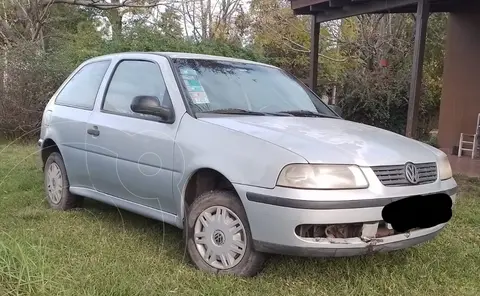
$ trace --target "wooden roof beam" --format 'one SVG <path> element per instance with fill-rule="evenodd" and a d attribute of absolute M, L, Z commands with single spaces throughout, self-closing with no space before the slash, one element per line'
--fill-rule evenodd
<path fill-rule="evenodd" d="M 416 138 L 418 134 L 417 132 L 418 120 L 422 81 L 422 76 L 424 63 L 426 40 L 428 22 L 430 11 L 430 7 L 429 0 L 419 0 L 417 7 L 416 21 L 415 26 L 415 40 L 413 58 L 413 64 L 410 88 L 407 117 L 406 136 L 412 138 Z"/>
<path fill-rule="evenodd" d="M 326 10 L 315 15 L 316 22 L 323 22 L 365 14 L 378 12 L 381 11 L 387 11 L 393 9 L 410 5 L 417 4 L 419 0 L 390 0 L 386 1 L 373 1 L 354 4 L 344 6 L 339 9 L 331 10 Z"/>
<path fill-rule="evenodd" d="M 329 7 L 333 7 L 331 8 L 338 7 L 342 7 L 346 5 L 350 4 L 354 1 L 350 0 L 329 0 Z"/>
<path fill-rule="evenodd" d="M 293 10 L 302 8 L 317 4 L 324 3 L 326 3 L 330 0 L 294 0 L 292 1 L 291 2 L 291 7 Z"/>

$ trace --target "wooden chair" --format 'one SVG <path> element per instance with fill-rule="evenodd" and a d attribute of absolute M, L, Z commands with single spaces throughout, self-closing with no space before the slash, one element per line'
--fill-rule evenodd
<path fill-rule="evenodd" d="M 461 133 L 460 136 L 459 146 L 458 153 L 458 157 L 461 157 L 463 151 L 467 151 L 471 153 L 471 158 L 474 159 L 476 155 L 476 153 L 478 149 L 478 141 L 480 133 L 480 112 L 477 117 L 477 122 L 476 127 L 475 134 L 471 134 Z M 468 146 L 466 149 L 464 145 Z"/>

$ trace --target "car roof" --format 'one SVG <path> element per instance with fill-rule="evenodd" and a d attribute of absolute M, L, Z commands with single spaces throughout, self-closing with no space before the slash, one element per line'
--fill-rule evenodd
<path fill-rule="evenodd" d="M 261 65 L 276 68 L 276 67 L 268 64 L 242 59 L 228 57 L 212 55 L 201 54 L 180 52 L 121 52 L 112 54 L 104 55 L 92 58 L 88 61 L 93 61 L 103 59 L 108 57 L 112 58 L 115 57 L 119 58 L 123 57 L 127 57 L 134 54 L 144 54 L 159 55 L 166 56 L 171 58 L 190 59 L 196 59 L 211 60 L 224 61 L 245 63 Z"/>

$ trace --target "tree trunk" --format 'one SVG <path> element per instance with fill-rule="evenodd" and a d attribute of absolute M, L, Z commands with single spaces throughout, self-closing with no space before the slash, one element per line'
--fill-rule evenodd
<path fill-rule="evenodd" d="M 7 86 L 8 70 L 7 72 L 8 66 L 8 55 L 7 53 L 8 49 L 4 47 L 3 51 L 2 62 L 2 82 L 0 85 L 0 104 L 1 110 L 4 110 L 4 104 L 6 99 L 7 91 Z M 0 114 L 1 117 L 4 114 Z"/>
<path fill-rule="evenodd" d="M 183 21 L 185 33 L 185 37 L 188 41 L 189 34 L 188 36 L 187 21 L 187 16 L 186 12 L 185 3 L 183 0 L 181 4 L 182 10 Z"/>
<path fill-rule="evenodd" d="M 206 36 L 210 39 L 212 35 L 212 17 L 211 4 L 211 0 L 207 0 L 207 6 L 208 24 L 208 36 Z"/>
<path fill-rule="evenodd" d="M 206 13 L 204 5 L 204 0 L 200 0 L 200 7 L 201 25 L 202 39 L 206 39 L 207 37 L 207 20 Z"/>
<path fill-rule="evenodd" d="M 38 30 L 40 30 L 38 38 L 39 38 L 39 43 L 41 48 L 44 53 L 45 51 L 45 41 L 43 31 L 43 27 L 42 27 Z"/>
<path fill-rule="evenodd" d="M 107 16 L 109 20 L 111 26 L 112 32 L 112 38 L 113 40 L 117 40 L 121 38 L 122 34 L 122 19 L 123 15 L 124 14 L 120 13 L 119 9 L 112 9 L 108 11 Z M 119 0 L 112 0 L 111 3 L 120 3 Z"/>
<path fill-rule="evenodd" d="M 222 18 L 221 16 L 222 21 L 222 25 L 225 26 L 227 22 L 227 17 L 228 9 L 227 2 L 226 0 L 222 0 L 222 10 L 221 8 L 222 14 Z"/>
<path fill-rule="evenodd" d="M 6 40 L 6 44 L 5 44 L 3 49 L 2 64 L 3 62 L 2 69 L 2 82 L 0 86 L 0 107 L 1 105 L 3 111 L 3 101 L 1 101 L 1 99 L 5 97 L 6 96 L 7 84 L 7 75 L 8 55 L 7 56 L 8 48 L 8 40 Z M 7 22 L 7 15 L 5 1 L 3 1 L 3 10 L 4 12 L 3 21 Z"/>

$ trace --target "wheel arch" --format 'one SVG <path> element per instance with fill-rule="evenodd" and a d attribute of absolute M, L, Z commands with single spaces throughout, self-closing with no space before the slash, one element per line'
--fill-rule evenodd
<path fill-rule="evenodd" d="M 59 147 L 56 142 L 52 139 L 50 138 L 46 138 L 43 142 L 41 148 L 41 153 L 40 151 L 42 163 L 42 169 L 43 171 L 46 162 L 50 154 L 54 152 L 58 152 L 58 153 L 62 154 Z"/>
<path fill-rule="evenodd" d="M 234 192 L 238 199 L 242 202 L 241 198 L 238 197 L 238 193 L 230 180 L 223 174 L 219 171 L 215 169 L 207 167 L 203 167 L 195 170 L 191 174 L 185 183 L 184 188 L 182 194 L 182 219 L 184 218 L 185 212 L 192 203 L 203 193 L 214 190 L 228 190 Z"/>

